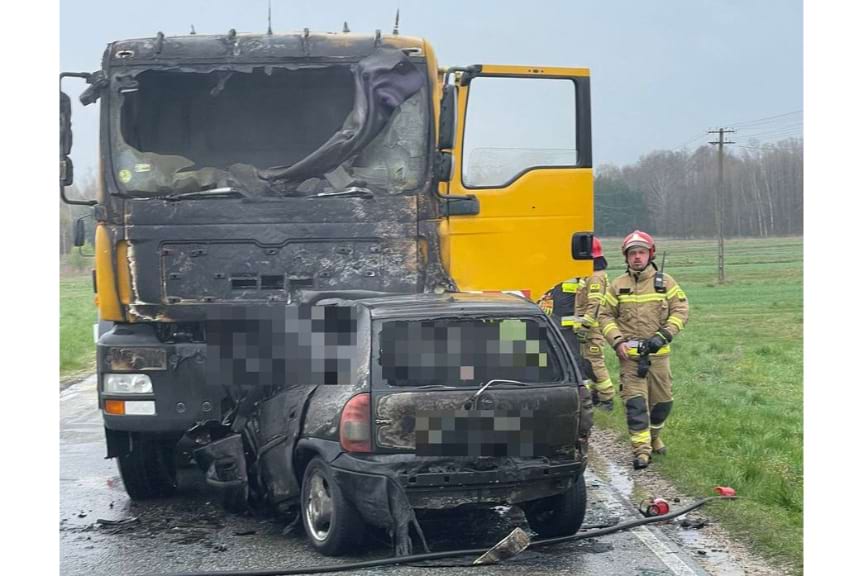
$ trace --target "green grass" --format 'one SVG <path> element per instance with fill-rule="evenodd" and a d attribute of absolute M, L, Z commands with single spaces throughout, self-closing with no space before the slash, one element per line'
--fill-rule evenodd
<path fill-rule="evenodd" d="M 74 276 L 60 279 L 60 378 L 90 369 L 95 369 L 95 346 L 93 342 L 93 325 L 97 319 L 91 276 Z"/>
<path fill-rule="evenodd" d="M 716 282 L 716 244 L 709 241 L 658 241 L 659 249 L 669 251 L 665 270 L 681 284 L 691 302 L 688 326 L 673 342 L 672 365 L 675 406 L 662 436 L 669 447 L 669 456 L 656 458 L 653 466 L 684 490 L 694 495 L 708 495 L 716 484 L 734 487 L 745 500 L 711 507 L 710 513 L 745 541 L 753 543 L 761 552 L 802 572 L 803 480 L 802 356 L 803 350 L 803 242 L 801 238 L 727 240 L 726 244 L 726 284 Z M 618 403 L 613 414 L 597 413 L 597 425 L 616 429 L 623 440 L 627 438 L 622 409 Z M 620 242 L 607 240 L 611 278 L 623 272 L 622 257 L 612 251 Z M 605 353 L 616 384 L 617 359 L 609 348 Z"/>

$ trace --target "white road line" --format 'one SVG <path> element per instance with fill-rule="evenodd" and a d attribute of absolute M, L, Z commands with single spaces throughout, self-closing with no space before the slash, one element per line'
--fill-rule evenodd
<path fill-rule="evenodd" d="M 678 554 L 670 549 L 667 545 L 662 542 L 645 526 L 641 526 L 630 531 L 648 548 L 677 576 L 687 575 L 696 576 L 696 573 L 684 562 L 679 558 Z"/>
<path fill-rule="evenodd" d="M 660 540 L 652 530 L 646 526 L 640 526 L 629 531 L 638 539 L 676 576 L 698 576 L 698 572 L 694 571 L 688 564 L 681 559 L 680 553 L 669 548 L 667 544 Z M 612 499 L 604 501 L 609 510 L 620 515 L 621 519 L 631 516 L 631 508 L 626 505 L 627 500 L 611 483 L 603 482 L 608 494 Z M 595 452 L 590 456 L 593 460 L 604 460 L 599 465 L 609 471 L 613 468 L 606 459 L 599 457 Z"/>

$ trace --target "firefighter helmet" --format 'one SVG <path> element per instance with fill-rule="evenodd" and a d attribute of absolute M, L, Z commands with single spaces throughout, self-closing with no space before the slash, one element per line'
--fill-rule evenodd
<path fill-rule="evenodd" d="M 648 250 L 650 260 L 653 260 L 655 253 L 655 244 L 653 238 L 648 234 L 639 230 L 635 230 L 624 238 L 622 246 L 622 251 L 625 257 L 628 250 L 633 247 L 642 247 Z"/>
<path fill-rule="evenodd" d="M 592 243 L 592 258 L 598 258 L 603 256 L 602 247 L 600 240 L 594 235 Z"/>

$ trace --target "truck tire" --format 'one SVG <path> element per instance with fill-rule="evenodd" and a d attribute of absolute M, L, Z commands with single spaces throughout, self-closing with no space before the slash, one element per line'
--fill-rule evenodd
<path fill-rule="evenodd" d="M 346 499 L 335 479 L 331 469 L 320 457 L 315 457 L 309 463 L 304 472 L 301 493 L 301 512 L 304 529 L 313 547 L 319 552 L 329 556 L 343 555 L 361 543 L 364 530 L 364 524 L 361 517 L 352 503 Z"/>
<path fill-rule="evenodd" d="M 129 449 L 117 457 L 118 467 L 126 492 L 131 499 L 137 501 L 170 496 L 176 491 L 175 441 L 165 439 L 139 433 L 129 433 Z"/>
<path fill-rule="evenodd" d="M 549 538 L 574 534 L 579 530 L 585 517 L 587 500 L 585 480 L 581 473 L 571 488 L 562 494 L 525 503 L 523 509 L 531 529 L 543 538 Z"/>

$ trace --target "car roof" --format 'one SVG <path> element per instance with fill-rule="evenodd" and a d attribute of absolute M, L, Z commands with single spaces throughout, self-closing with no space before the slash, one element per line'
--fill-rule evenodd
<path fill-rule="evenodd" d="M 367 298 L 356 300 L 355 304 L 368 308 L 373 319 L 401 317 L 438 317 L 458 315 L 472 316 L 485 314 L 494 315 L 527 315 L 534 316 L 543 314 L 536 304 L 524 298 L 514 295 L 498 293 L 447 293 L 443 294 L 416 294 Z"/>

